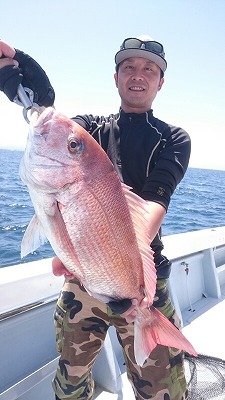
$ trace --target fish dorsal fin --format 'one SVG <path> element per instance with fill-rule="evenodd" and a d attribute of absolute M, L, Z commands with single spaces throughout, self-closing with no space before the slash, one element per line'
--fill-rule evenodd
<path fill-rule="evenodd" d="M 144 290 L 150 304 L 152 304 L 154 298 L 156 285 L 156 272 L 153 255 L 153 252 L 150 246 L 150 239 L 149 235 L 150 221 L 151 220 L 146 201 L 131 191 L 129 186 L 121 183 L 123 190 L 125 196 L 127 201 L 131 216 L 137 240 L 139 250 L 141 255 L 143 268 L 144 280 L 145 285 Z"/>

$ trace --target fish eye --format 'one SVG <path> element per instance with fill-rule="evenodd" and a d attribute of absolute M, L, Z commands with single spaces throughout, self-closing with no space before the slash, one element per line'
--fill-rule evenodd
<path fill-rule="evenodd" d="M 80 144 L 80 142 L 72 135 L 68 137 L 68 141 L 67 145 L 68 149 L 71 153 L 75 153 L 79 150 Z"/>

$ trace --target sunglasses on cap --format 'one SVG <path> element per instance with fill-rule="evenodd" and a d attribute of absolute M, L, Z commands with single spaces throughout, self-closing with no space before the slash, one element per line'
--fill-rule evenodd
<path fill-rule="evenodd" d="M 133 38 L 128 38 L 124 40 L 120 48 L 120 50 L 133 49 L 141 49 L 149 51 L 154 53 L 164 58 L 165 56 L 163 45 L 158 42 L 154 41 L 142 41 L 141 39 Z"/>

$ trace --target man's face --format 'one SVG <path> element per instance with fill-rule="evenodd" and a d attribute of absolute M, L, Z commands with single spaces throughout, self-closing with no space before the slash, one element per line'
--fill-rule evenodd
<path fill-rule="evenodd" d="M 160 74 L 160 68 L 154 63 L 144 58 L 135 57 L 124 60 L 119 67 L 118 73 L 115 73 L 114 77 L 119 94 L 121 98 L 121 107 L 126 112 L 142 113 L 151 109 L 152 103 L 157 93 L 161 88 L 164 81 Z"/>

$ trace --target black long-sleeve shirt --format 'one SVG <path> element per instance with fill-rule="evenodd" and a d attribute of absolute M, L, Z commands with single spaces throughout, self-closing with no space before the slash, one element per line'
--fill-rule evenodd
<path fill-rule="evenodd" d="M 123 182 L 132 187 L 134 192 L 141 197 L 147 200 L 159 203 L 167 210 L 169 205 L 170 199 L 176 187 L 182 179 L 187 169 L 190 155 L 191 143 L 189 135 L 181 128 L 176 127 L 166 123 L 154 117 L 152 111 L 140 114 L 132 113 L 125 113 L 121 108 L 119 114 L 112 114 L 108 117 L 88 115 L 78 116 L 72 119 L 82 126 L 96 139 L 106 152 L 113 163 L 115 168 Z M 164 247 L 161 240 L 161 233 L 159 233 L 150 245 L 155 253 L 155 260 Z"/>

